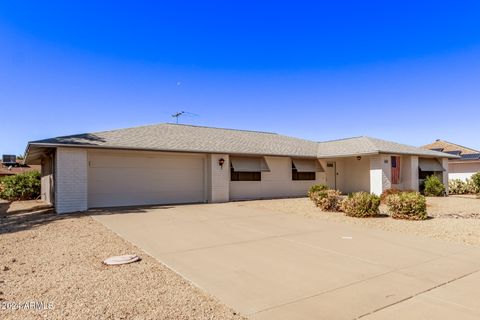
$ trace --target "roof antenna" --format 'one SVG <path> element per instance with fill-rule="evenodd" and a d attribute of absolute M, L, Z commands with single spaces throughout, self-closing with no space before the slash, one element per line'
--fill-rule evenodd
<path fill-rule="evenodd" d="M 199 116 L 198 114 L 192 113 L 185 111 L 181 111 L 179 112 L 174 113 L 176 114 L 172 114 L 172 117 L 176 118 L 176 124 L 180 123 L 179 122 L 179 117 L 183 116 L 184 115 L 188 115 Z"/>

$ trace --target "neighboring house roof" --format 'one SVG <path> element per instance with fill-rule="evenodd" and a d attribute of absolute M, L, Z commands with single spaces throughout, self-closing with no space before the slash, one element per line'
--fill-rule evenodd
<path fill-rule="evenodd" d="M 422 148 L 429 149 L 433 149 L 445 152 L 449 152 L 460 151 L 462 155 L 463 154 L 479 154 L 480 152 L 480 151 L 453 143 L 444 140 L 438 139 L 435 142 L 422 146 Z"/>
<path fill-rule="evenodd" d="M 437 151 L 427 150 L 412 146 L 375 138 L 364 136 L 356 137 L 344 139 L 328 141 L 319 143 L 318 152 L 318 157 L 336 157 L 349 156 L 361 154 L 372 154 L 387 153 L 396 154 L 415 155 L 433 157 L 450 157 L 455 158 L 455 156 L 445 154 Z"/>
<path fill-rule="evenodd" d="M 439 151 L 455 155 L 460 156 L 460 160 L 470 161 L 475 160 L 480 160 L 480 151 L 470 148 L 453 143 L 444 140 L 438 139 L 436 141 L 430 144 L 422 146 L 422 148 Z"/>
<path fill-rule="evenodd" d="M 29 157 L 32 146 L 37 148 L 63 146 L 77 146 L 99 148 L 188 152 L 218 153 L 264 155 L 288 156 L 295 157 L 318 157 L 345 156 L 361 154 L 393 153 L 398 154 L 410 154 L 439 157 L 456 157 L 451 155 L 373 138 L 361 137 L 320 143 L 312 141 L 266 132 L 239 130 L 163 123 L 159 124 L 100 132 L 58 137 L 30 142 L 27 148 L 26 163 L 30 161 Z"/>

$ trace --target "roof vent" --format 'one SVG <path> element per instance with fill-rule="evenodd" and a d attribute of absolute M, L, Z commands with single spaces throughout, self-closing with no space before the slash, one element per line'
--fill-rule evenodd
<path fill-rule="evenodd" d="M 2 163 L 7 165 L 16 164 L 16 156 L 14 155 L 2 155 Z"/>

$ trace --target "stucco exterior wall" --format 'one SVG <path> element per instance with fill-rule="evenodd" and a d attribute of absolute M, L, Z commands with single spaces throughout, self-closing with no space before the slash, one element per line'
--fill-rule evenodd
<path fill-rule="evenodd" d="M 310 186 L 317 183 L 325 183 L 325 173 L 316 172 L 316 180 L 304 181 L 293 181 L 291 173 L 291 158 L 285 157 L 265 157 L 267 163 L 271 171 L 269 172 L 262 172 L 262 181 L 229 181 L 230 196 L 230 200 L 252 199 L 271 198 L 286 197 L 305 196 Z"/>
<path fill-rule="evenodd" d="M 456 179 L 460 179 L 465 181 L 466 179 L 470 179 L 472 175 L 478 172 L 480 172 L 480 161 L 474 162 L 454 162 L 450 161 L 448 167 L 449 171 L 448 178 L 451 180 Z"/>
<path fill-rule="evenodd" d="M 372 193 L 379 195 L 385 190 L 394 188 L 405 189 L 412 184 L 415 178 L 413 172 L 417 172 L 417 179 L 414 181 L 418 181 L 418 160 L 416 163 L 415 161 L 415 157 L 401 157 L 400 183 L 398 184 L 392 185 L 391 178 L 391 155 L 387 154 L 388 155 L 380 155 L 372 157 L 370 161 L 370 184 Z M 417 166 L 417 168 L 414 168 L 415 162 Z"/>
<path fill-rule="evenodd" d="M 382 175 L 382 186 L 383 190 L 382 192 L 388 189 L 392 189 L 391 176 L 391 155 L 381 155 Z"/>
<path fill-rule="evenodd" d="M 53 169 L 54 164 L 53 155 L 46 157 L 42 159 L 41 164 L 41 199 L 47 203 L 53 204 L 53 173 L 54 167 Z"/>
<path fill-rule="evenodd" d="M 446 158 L 441 158 L 439 159 L 438 159 L 442 165 L 443 169 L 444 169 L 442 177 L 443 178 L 442 181 L 445 187 L 445 191 L 448 196 L 449 191 L 448 186 L 448 180 L 449 170 L 448 159 Z"/>
<path fill-rule="evenodd" d="M 370 192 L 371 185 L 370 184 L 370 157 L 362 156 L 358 161 L 356 157 L 343 158 L 337 159 L 337 188 L 344 194 L 361 191 Z"/>
<path fill-rule="evenodd" d="M 401 174 L 403 181 L 403 190 L 412 190 L 417 191 L 419 190 L 418 165 L 418 156 L 402 156 L 402 163 L 401 170 L 402 170 Z"/>
<path fill-rule="evenodd" d="M 57 148 L 55 166 L 55 206 L 57 213 L 61 214 L 66 213 L 87 210 L 87 152 L 85 149 L 73 148 Z"/>
<path fill-rule="evenodd" d="M 208 202 L 228 202 L 230 198 L 230 193 L 229 189 L 230 185 L 230 166 L 229 155 L 225 154 L 212 154 L 208 156 L 207 163 L 207 184 Z M 219 165 L 219 159 L 224 159 L 223 167 Z"/>

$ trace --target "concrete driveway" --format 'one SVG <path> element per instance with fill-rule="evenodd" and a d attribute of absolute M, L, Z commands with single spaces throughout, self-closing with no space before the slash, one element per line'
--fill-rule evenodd
<path fill-rule="evenodd" d="M 251 319 L 353 319 L 361 317 L 365 319 L 480 319 L 480 248 L 462 246 L 406 235 L 368 229 L 359 226 L 347 225 L 260 209 L 245 208 L 241 202 L 231 203 L 173 206 L 169 207 L 112 209 L 90 213 L 94 218 L 127 240 L 133 243 L 195 284 Z"/>

